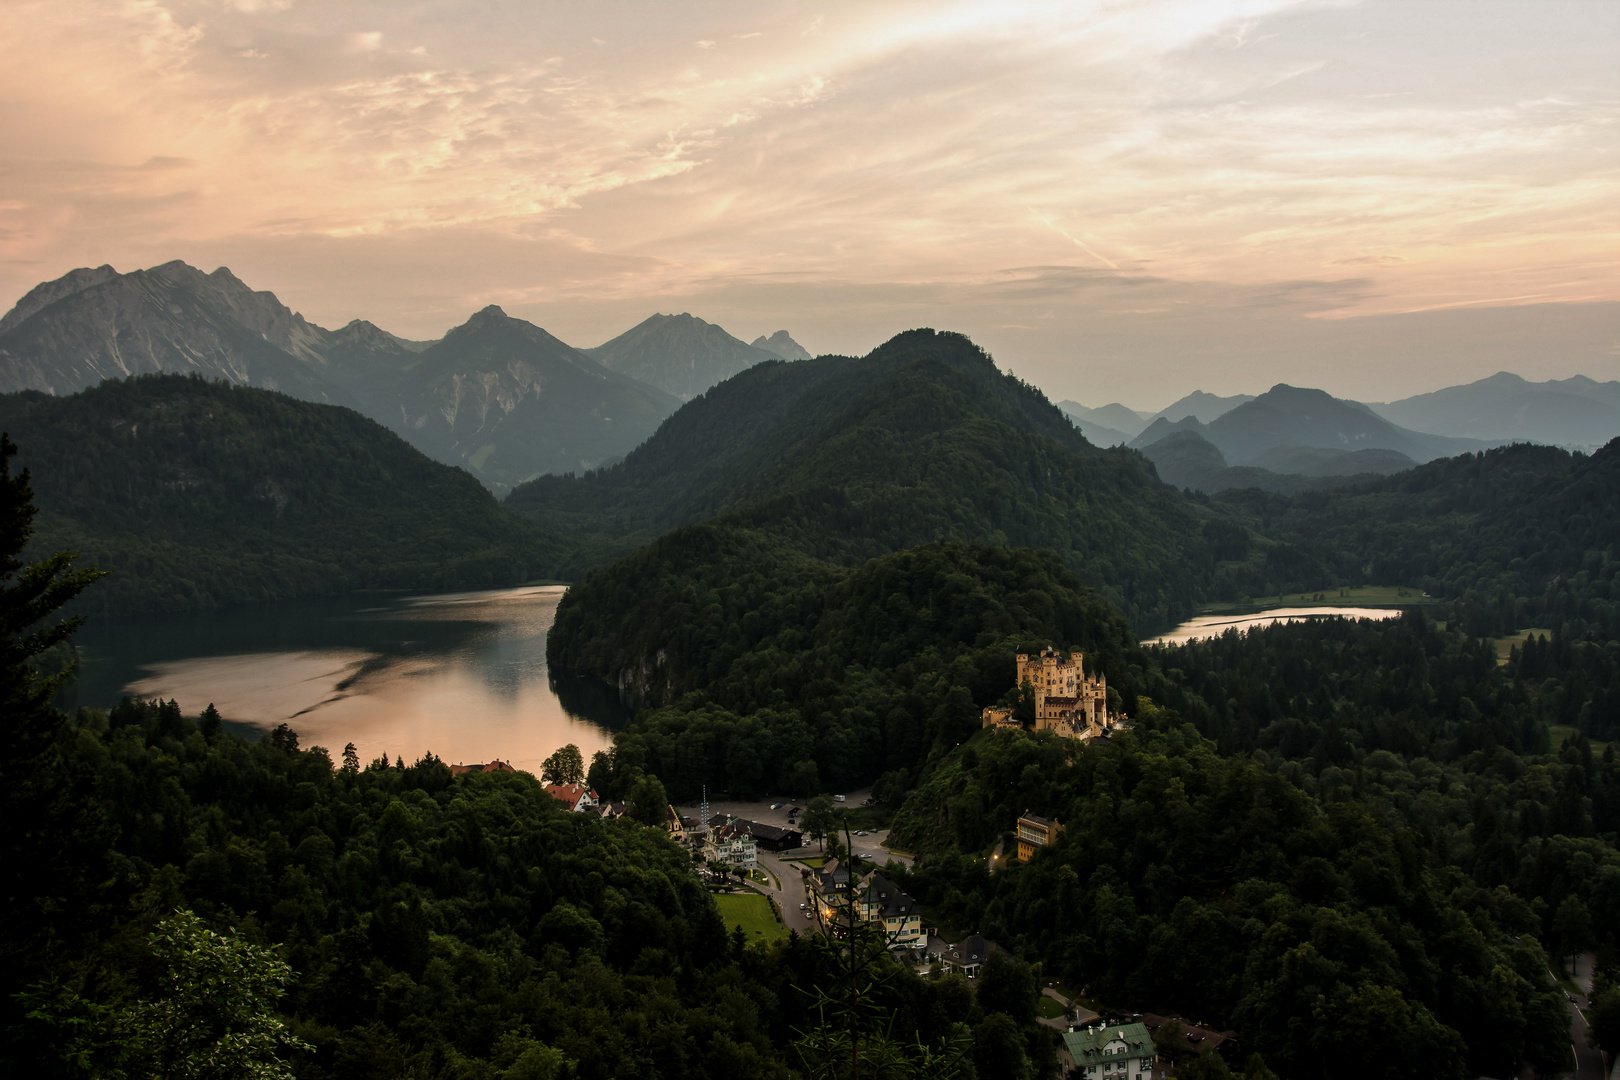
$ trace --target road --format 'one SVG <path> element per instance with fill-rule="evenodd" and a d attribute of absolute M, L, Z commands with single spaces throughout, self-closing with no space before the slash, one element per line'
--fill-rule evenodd
<path fill-rule="evenodd" d="M 801 874 L 802 864 L 785 861 L 790 858 L 820 855 L 820 846 L 812 844 L 795 851 L 776 853 L 761 849 L 758 853 L 759 864 L 775 876 L 777 884 L 761 881 L 752 882 L 754 888 L 774 901 L 781 912 L 784 924 L 802 934 L 816 930 L 815 921 L 809 913 L 799 908 L 809 900 Z M 806 800 L 787 800 L 780 796 L 767 796 L 764 800 L 748 802 L 725 800 L 710 802 L 710 817 L 728 816 L 780 827 L 790 827 L 786 811 L 795 804 L 803 810 Z M 910 866 L 912 857 L 885 850 L 889 830 L 870 830 L 866 836 L 851 836 L 856 853 L 869 864 L 882 865 L 890 861 Z M 870 788 L 846 793 L 845 809 L 860 806 L 870 795 Z M 700 815 L 697 806 L 676 807 L 678 813 L 695 820 Z"/>
<path fill-rule="evenodd" d="M 1589 1045 L 1587 1024 L 1582 1010 L 1590 1004 L 1583 993 L 1565 1002 L 1570 1014 L 1570 1035 L 1577 1067 L 1573 1073 L 1565 1073 L 1560 1076 L 1576 1080 L 1604 1080 L 1608 1075 L 1600 1052 Z M 1584 991 L 1589 992 L 1591 984 L 1592 958 L 1590 954 L 1584 954 L 1577 959 L 1576 970 L 1573 980 Z"/>

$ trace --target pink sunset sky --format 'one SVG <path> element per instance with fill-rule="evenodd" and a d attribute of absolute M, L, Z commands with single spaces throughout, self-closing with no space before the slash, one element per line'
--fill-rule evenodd
<path fill-rule="evenodd" d="M 1384 401 L 1509 369 L 1529 377 L 1620 377 L 1620 6 L 1609 0 L 1162 0 L 1158 2 L 460 2 L 8 0 L 0 15 L 0 309 L 39 281 L 103 262 L 125 271 L 179 258 L 209 270 L 222 264 L 326 327 L 363 317 L 405 337 L 434 338 L 491 302 L 580 346 L 596 345 L 652 313 L 690 311 L 746 339 L 785 327 L 812 352 L 860 353 L 908 326 L 960 329 L 1053 397 L 1157 409 L 1190 390 L 1257 393 L 1278 380 Z"/>

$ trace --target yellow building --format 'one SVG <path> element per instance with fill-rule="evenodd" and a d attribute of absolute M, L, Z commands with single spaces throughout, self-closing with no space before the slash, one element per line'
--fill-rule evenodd
<path fill-rule="evenodd" d="M 1022 861 L 1028 861 L 1037 849 L 1055 844 L 1061 832 L 1062 826 L 1056 819 L 1048 819 L 1026 812 L 1017 821 L 1017 840 L 1018 858 Z"/>

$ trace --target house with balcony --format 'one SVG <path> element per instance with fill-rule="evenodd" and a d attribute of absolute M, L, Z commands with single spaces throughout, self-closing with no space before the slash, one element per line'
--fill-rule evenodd
<path fill-rule="evenodd" d="M 1122 1024 L 1096 1025 L 1064 1033 L 1058 1055 L 1064 1076 L 1084 1080 L 1151 1080 L 1156 1052 L 1152 1038 L 1146 1026 L 1140 1021 Z"/>

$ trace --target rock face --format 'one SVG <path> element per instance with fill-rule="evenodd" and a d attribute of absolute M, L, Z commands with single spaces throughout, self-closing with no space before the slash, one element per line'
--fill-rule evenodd
<path fill-rule="evenodd" d="M 812 359 L 811 354 L 795 341 L 786 330 L 778 330 L 768 338 L 762 335 L 752 342 L 751 346 L 773 354 L 782 359 L 791 361 Z"/>
<path fill-rule="evenodd" d="M 188 373 L 281 391 L 308 400 L 352 405 L 352 398 L 325 377 L 319 347 L 326 332 L 286 308 L 270 293 L 254 293 L 223 267 L 209 275 L 178 261 L 147 270 L 120 275 L 110 267 L 76 271 L 31 290 L 0 323 L 0 391 L 32 389 L 63 395 L 99 384 L 103 379 L 158 372 Z"/>
<path fill-rule="evenodd" d="M 34 390 L 67 395 L 109 379 L 160 372 L 183 373 L 284 392 L 299 399 L 350 406 L 384 424 L 438 461 L 465 467 L 497 493 L 540 473 L 588 470 L 623 455 L 648 437 L 680 403 L 668 394 L 608 369 L 539 328 L 489 307 L 437 342 L 410 342 L 359 319 L 334 332 L 311 323 L 267 292 L 251 290 L 225 267 L 208 274 L 179 261 L 122 275 L 109 266 L 77 270 L 32 289 L 0 322 L 0 392 Z"/>
<path fill-rule="evenodd" d="M 654 315 L 618 337 L 587 351 L 596 360 L 609 369 L 666 391 L 684 401 L 703 393 L 711 387 L 762 361 L 782 359 L 779 354 L 744 343 L 719 327 L 687 313 L 676 315 Z"/>

